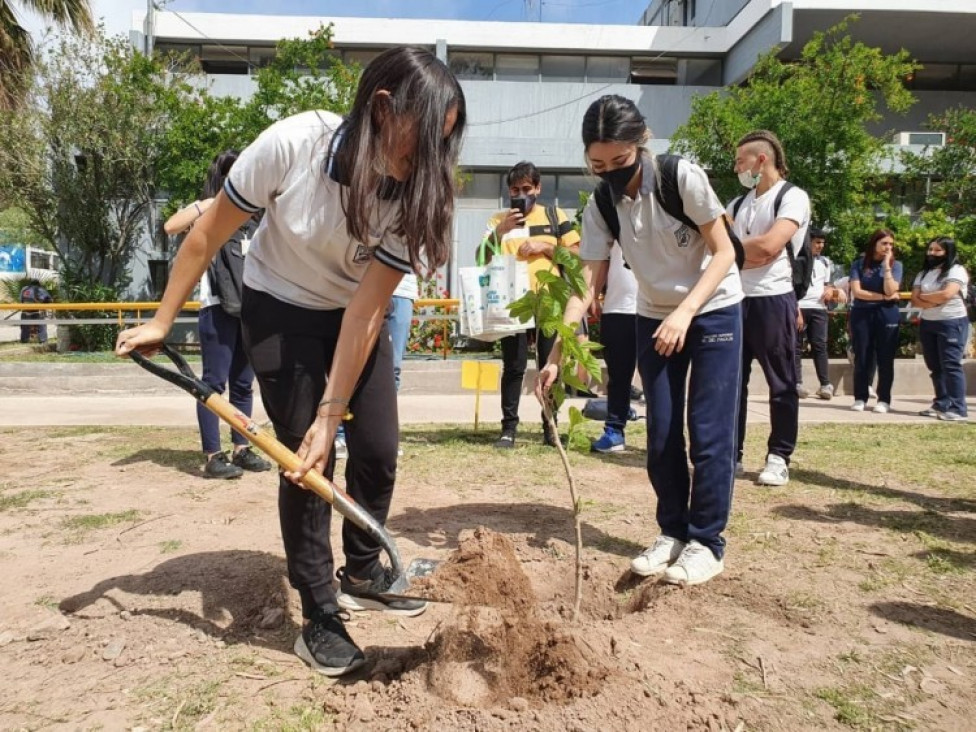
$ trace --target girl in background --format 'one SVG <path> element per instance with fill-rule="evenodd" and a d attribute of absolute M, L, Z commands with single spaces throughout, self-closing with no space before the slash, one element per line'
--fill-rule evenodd
<path fill-rule="evenodd" d="M 863 411 L 869 396 L 872 365 L 877 368 L 878 382 L 877 388 L 878 400 L 873 412 L 886 413 L 890 411 L 894 373 L 894 362 L 899 340 L 899 289 L 902 276 L 902 264 L 894 259 L 894 235 L 890 230 L 879 229 L 873 233 L 866 243 L 861 256 L 853 262 L 850 274 L 851 306 L 849 323 L 854 354 L 854 411 Z"/>
<path fill-rule="evenodd" d="M 957 260 L 956 242 L 950 238 L 937 238 L 928 243 L 923 269 L 915 278 L 912 291 L 912 305 L 921 309 L 919 333 L 924 359 L 933 383 L 935 398 L 931 407 L 919 413 L 923 416 L 935 417 L 944 421 L 966 421 L 968 417 L 965 373 L 962 364 L 969 335 L 969 323 L 964 297 L 969 280 L 967 271 Z"/>
<path fill-rule="evenodd" d="M 252 415 L 254 374 L 244 349 L 240 318 L 225 311 L 212 287 L 209 269 L 199 279 L 199 301 L 198 334 L 201 352 L 202 380 L 221 395 L 229 383 L 229 402 L 247 417 Z M 246 438 L 230 429 L 233 451 L 231 458 L 221 450 L 220 419 L 198 401 L 196 408 L 199 432 L 205 458 L 204 477 L 215 479 L 239 478 L 245 470 L 257 472 L 270 470 L 271 464 L 253 452 Z M 164 223 L 164 232 L 171 236 L 183 232 L 192 226 L 213 203 L 238 155 L 237 150 L 227 150 L 214 158 L 208 171 L 202 198 L 177 212 Z M 234 233 L 226 245 L 235 240 L 240 243 L 249 239 L 255 228 L 250 220 Z"/>

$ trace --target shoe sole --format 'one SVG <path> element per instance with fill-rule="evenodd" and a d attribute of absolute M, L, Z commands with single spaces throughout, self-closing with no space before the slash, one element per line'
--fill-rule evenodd
<path fill-rule="evenodd" d="M 308 648 L 303 636 L 300 633 L 295 642 L 293 649 L 295 654 L 315 671 L 325 676 L 332 678 L 342 676 L 352 672 L 362 667 L 366 662 L 366 658 L 356 659 L 347 666 L 337 667 L 331 667 L 325 666 L 318 662 Z"/>
<path fill-rule="evenodd" d="M 663 574 L 670 566 L 673 561 L 666 564 L 659 565 L 649 571 L 645 570 L 640 570 L 636 568 L 631 563 L 630 570 L 631 573 L 642 577 L 649 577 Z"/>
<path fill-rule="evenodd" d="M 777 478 L 769 479 L 765 479 L 760 476 L 757 480 L 757 484 L 762 486 L 779 487 L 787 485 L 789 482 L 789 478 L 783 479 Z"/>
<path fill-rule="evenodd" d="M 694 586 L 703 584 L 713 579 L 724 572 L 724 564 L 722 564 L 712 573 L 704 577 L 697 578 L 694 580 L 689 580 L 684 578 L 670 577 L 665 574 L 663 581 L 667 584 L 686 587 Z"/>
<path fill-rule="evenodd" d="M 608 453 L 621 452 L 625 451 L 625 445 L 616 445 L 609 448 L 604 449 L 596 448 L 591 446 L 591 452 L 599 453 L 604 454 Z"/>
<path fill-rule="evenodd" d="M 387 614 L 396 615 L 403 617 L 415 617 L 423 613 L 427 610 L 429 603 L 425 602 L 422 606 L 412 609 L 403 609 L 393 608 L 381 601 L 351 595 L 346 593 L 340 592 L 337 597 L 337 604 L 344 609 L 356 612 L 375 611 L 383 612 Z"/>
<path fill-rule="evenodd" d="M 210 480 L 232 480 L 241 478 L 243 474 L 243 469 L 240 473 L 231 475 L 221 476 L 207 475 L 209 474 L 204 473 L 204 478 Z"/>
<path fill-rule="evenodd" d="M 248 468 L 241 466 L 236 466 L 241 468 L 244 472 L 253 472 L 255 473 L 266 472 L 272 469 L 270 464 L 263 467 L 252 468 Z"/>

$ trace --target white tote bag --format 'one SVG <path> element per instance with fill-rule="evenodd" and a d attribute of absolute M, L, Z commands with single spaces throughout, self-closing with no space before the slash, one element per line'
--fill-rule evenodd
<path fill-rule="evenodd" d="M 534 328 L 533 320 L 523 323 L 509 313 L 508 306 L 529 291 L 529 276 L 526 262 L 517 260 L 514 255 L 496 255 L 488 265 L 459 268 L 461 300 L 460 307 L 460 330 L 462 335 L 478 340 L 491 342 L 507 336 Z"/>

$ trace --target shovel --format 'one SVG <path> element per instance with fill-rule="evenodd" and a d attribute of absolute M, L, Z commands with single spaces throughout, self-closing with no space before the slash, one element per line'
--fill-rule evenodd
<path fill-rule="evenodd" d="M 162 344 L 160 351 L 176 365 L 178 372 L 156 363 L 137 351 L 129 353 L 133 360 L 143 368 L 187 391 L 206 407 L 276 462 L 283 470 L 292 471 L 299 469 L 303 461 L 267 431 L 260 427 L 249 417 L 239 411 L 225 399 L 197 377 L 183 357 L 167 344 Z M 311 490 L 329 503 L 345 518 L 364 531 L 379 544 L 388 556 L 395 578 L 387 591 L 380 596 L 389 600 L 404 599 L 431 600 L 427 598 L 409 595 L 410 579 L 425 576 L 434 571 L 438 562 L 428 559 L 416 559 L 405 569 L 395 543 L 385 528 L 351 498 L 348 494 L 314 469 L 307 472 L 301 482 L 304 488 Z"/>

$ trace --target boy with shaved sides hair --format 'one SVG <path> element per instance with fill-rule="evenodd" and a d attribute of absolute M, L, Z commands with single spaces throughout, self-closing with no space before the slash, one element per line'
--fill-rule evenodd
<path fill-rule="evenodd" d="M 745 135 L 737 144 L 734 169 L 742 185 L 749 190 L 744 196 L 729 204 L 728 213 L 734 219 L 733 227 L 743 244 L 745 255 L 741 276 L 745 298 L 743 302 L 743 354 L 736 470 L 738 476 L 744 473 L 742 461 L 746 424 L 748 385 L 753 359 L 759 361 L 768 385 L 771 429 L 765 466 L 758 476 L 759 485 L 782 486 L 789 482 L 789 462 L 797 441 L 799 408 L 796 367 L 794 363 L 798 323 L 798 306 L 793 284 L 793 258 L 800 252 L 810 220 L 810 201 L 806 192 L 786 181 L 788 170 L 785 153 L 779 139 L 771 131 L 759 130 Z"/>

